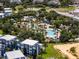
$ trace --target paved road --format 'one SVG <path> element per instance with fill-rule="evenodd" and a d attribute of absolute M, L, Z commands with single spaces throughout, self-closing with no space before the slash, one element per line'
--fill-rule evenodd
<path fill-rule="evenodd" d="M 79 21 L 79 17 L 72 14 L 67 13 L 63 12 L 56 11 L 57 13 L 65 16 L 70 17 L 77 21 Z"/>
<path fill-rule="evenodd" d="M 60 12 L 53 8 L 46 8 L 47 13 L 48 12 L 54 10 L 55 11 L 59 14 L 69 17 L 73 18 L 73 20 L 79 21 L 79 17 L 72 14 L 70 14 L 66 12 Z M 30 10 L 37 11 L 43 8 L 27 8 L 26 11 Z"/>
<path fill-rule="evenodd" d="M 73 18 L 73 20 L 79 21 L 79 17 L 72 14 L 70 14 L 66 12 L 61 12 L 56 9 L 52 8 L 45 8 L 47 12 L 55 10 L 53 11 L 55 11 L 59 14 L 69 17 Z M 43 8 L 28 8 L 23 11 L 37 11 Z"/>

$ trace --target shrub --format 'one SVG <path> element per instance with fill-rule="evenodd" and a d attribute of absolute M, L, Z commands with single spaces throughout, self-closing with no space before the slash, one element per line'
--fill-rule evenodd
<path fill-rule="evenodd" d="M 45 59 L 41 56 L 38 56 L 37 59 Z"/>
<path fill-rule="evenodd" d="M 73 53 L 77 52 L 75 51 L 75 47 L 72 47 L 71 49 L 70 47 L 70 51 Z"/>
<path fill-rule="evenodd" d="M 64 59 L 68 59 L 67 55 L 66 57 L 65 55 Z"/>
<path fill-rule="evenodd" d="M 72 54 L 76 57 L 79 57 L 75 54 Z"/>

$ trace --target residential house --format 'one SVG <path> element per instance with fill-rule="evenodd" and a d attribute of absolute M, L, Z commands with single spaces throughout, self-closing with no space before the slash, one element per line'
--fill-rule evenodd
<path fill-rule="evenodd" d="M 39 3 L 43 3 L 45 1 L 43 0 L 33 0 L 33 4 Z"/>
<path fill-rule="evenodd" d="M 4 8 L 4 12 L 5 16 L 9 16 L 12 15 L 12 8 Z"/>
<path fill-rule="evenodd" d="M 33 16 L 24 16 L 22 20 L 25 21 L 31 21 L 29 22 L 33 21 L 36 21 L 36 18 Z"/>
<path fill-rule="evenodd" d="M 0 18 L 4 18 L 5 17 L 3 12 L 0 13 Z"/>
<path fill-rule="evenodd" d="M 4 47 L 11 49 L 9 50 L 13 50 L 15 47 L 15 49 L 19 49 L 18 46 L 18 40 L 16 36 L 10 35 L 5 35 L 1 37 L 0 38 L 0 42 L 6 46 Z"/>
<path fill-rule="evenodd" d="M 10 51 L 5 53 L 5 58 L 3 59 L 27 59 L 20 50 L 16 50 L 14 51 Z"/>
<path fill-rule="evenodd" d="M 21 43 L 21 50 L 23 51 L 24 55 L 32 55 L 36 54 L 36 55 L 40 53 L 40 46 L 38 41 L 30 39 L 27 39 L 22 42 Z"/>
<path fill-rule="evenodd" d="M 56 6 L 60 5 L 60 1 L 58 0 L 51 0 L 46 4 Z"/>
<path fill-rule="evenodd" d="M 21 3 L 21 0 L 10 0 L 10 3 L 19 3 L 17 4 Z"/>

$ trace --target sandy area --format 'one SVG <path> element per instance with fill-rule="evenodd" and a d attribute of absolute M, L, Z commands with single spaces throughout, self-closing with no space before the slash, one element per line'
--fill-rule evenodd
<path fill-rule="evenodd" d="M 68 56 L 69 59 L 77 59 L 77 57 L 71 54 L 69 51 L 71 47 L 76 47 L 76 53 L 79 58 L 79 43 L 74 43 L 70 44 L 66 44 L 56 45 L 53 47 L 59 50 L 64 54 L 67 56 Z"/>
<path fill-rule="evenodd" d="M 78 57 L 79 59 L 79 45 L 77 45 L 76 48 L 76 54 Z"/>

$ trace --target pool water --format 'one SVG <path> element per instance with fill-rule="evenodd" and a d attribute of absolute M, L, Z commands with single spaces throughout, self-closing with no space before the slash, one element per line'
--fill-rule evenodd
<path fill-rule="evenodd" d="M 47 31 L 47 36 L 54 39 L 56 38 L 56 30 L 51 29 L 53 30 L 49 29 Z"/>

